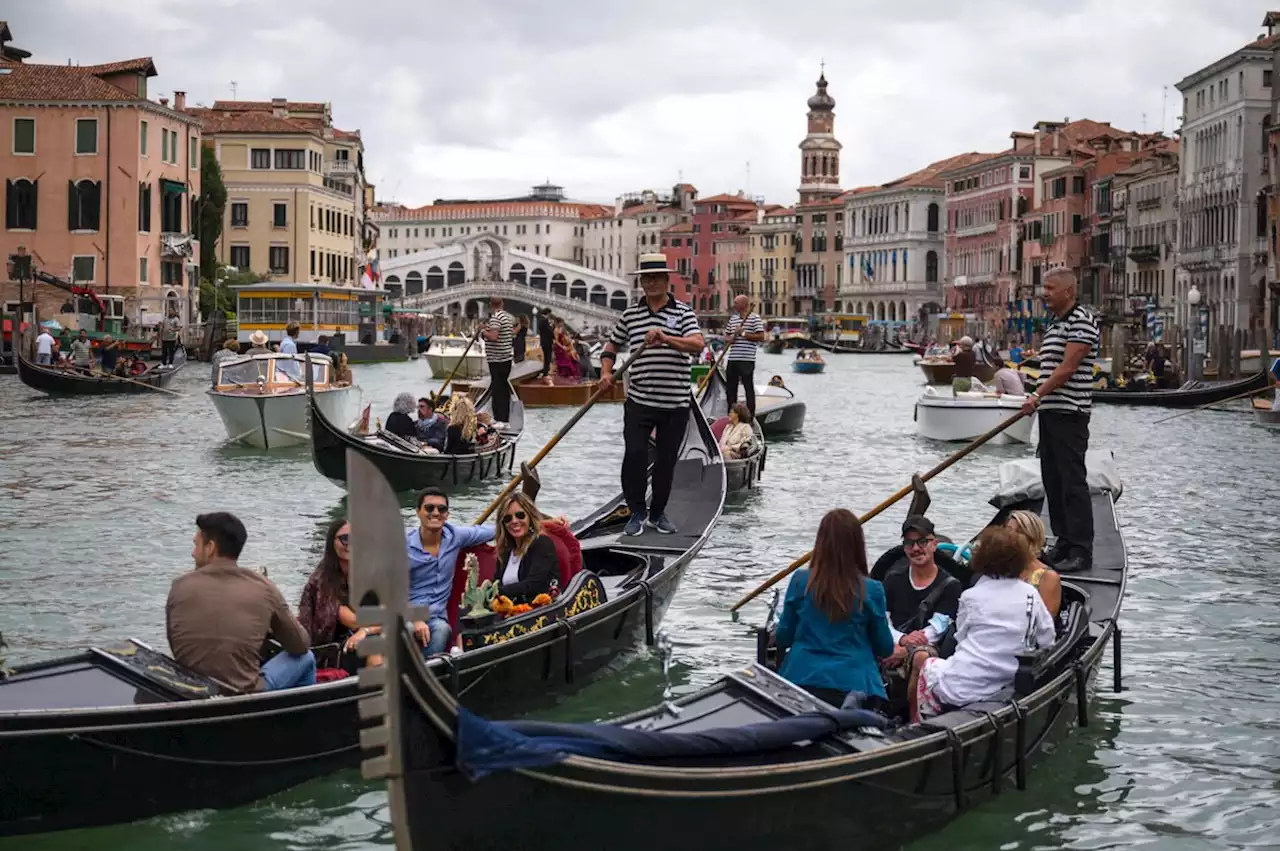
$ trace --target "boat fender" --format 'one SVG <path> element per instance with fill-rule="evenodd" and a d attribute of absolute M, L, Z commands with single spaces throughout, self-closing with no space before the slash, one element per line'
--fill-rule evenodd
<path fill-rule="evenodd" d="M 959 546 L 950 542 L 939 542 L 936 547 L 937 551 L 947 555 L 959 564 L 967 566 L 970 562 L 972 554 L 972 548 L 970 544 Z"/>

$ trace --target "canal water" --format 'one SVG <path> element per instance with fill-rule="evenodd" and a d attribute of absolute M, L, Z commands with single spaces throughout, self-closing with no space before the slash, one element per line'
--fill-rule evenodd
<path fill-rule="evenodd" d="M 1280 437 L 1255 428 L 1246 413 L 1196 413 L 1159 425 L 1161 410 L 1100 407 L 1094 416 L 1092 446 L 1114 449 L 1126 486 L 1118 506 L 1133 569 L 1121 622 L 1125 632 L 1125 691 L 1100 693 L 1092 727 L 1078 731 L 1032 775 L 1028 792 L 1008 791 L 911 851 L 1138 848 L 1189 850 L 1280 846 L 1280 535 L 1273 508 L 1280 503 Z M 173 383 L 184 399 L 157 393 L 113 399 L 54 400 L 24 388 L 15 377 L 0 377 L 0 622 L 11 666 L 134 635 L 164 648 L 164 605 L 170 581 L 189 568 L 193 517 L 204 510 L 231 510 L 243 518 L 251 535 L 241 563 L 261 567 L 294 600 L 317 559 L 324 524 L 344 511 L 343 492 L 315 472 L 306 449 L 267 453 L 224 447 L 222 426 L 206 396 L 206 366 L 194 364 Z M 732 498 L 709 544 L 690 569 L 664 624 L 675 647 L 677 690 L 694 689 L 753 656 L 752 626 L 764 620 L 765 596 L 732 622 L 727 609 L 741 594 L 809 548 L 821 513 L 838 505 L 864 512 L 956 448 L 916 438 L 911 413 L 921 380 L 909 357 L 831 356 L 824 376 L 791 375 L 786 355 L 761 355 L 757 375 L 781 374 L 809 407 L 803 435 L 772 442 L 761 488 Z M 385 849 L 393 846 L 384 791 L 349 771 L 229 812 L 197 811 L 120 827 L 0 840 L 0 851 L 272 849 Z M 543 508 L 577 518 L 618 489 L 620 406 L 597 406 L 541 465 Z M 1032 454 L 1026 446 L 985 447 L 932 482 L 932 514 L 943 533 L 965 539 L 987 521 L 999 462 Z M 587 721 L 657 701 L 664 686 L 658 657 L 641 649 L 611 676 L 563 702 L 549 717 Z M 356 379 L 383 418 L 398 391 L 422 392 L 435 386 L 421 362 L 356 367 Z M 530 412 L 520 457 L 532 455 L 571 414 L 566 408 Z M 904 506 L 869 524 L 872 557 L 895 543 Z M 490 489 L 455 496 L 454 519 L 472 517 L 493 495 Z"/>

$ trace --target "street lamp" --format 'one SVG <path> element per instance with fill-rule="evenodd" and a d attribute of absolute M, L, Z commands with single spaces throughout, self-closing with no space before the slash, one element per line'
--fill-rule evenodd
<path fill-rule="evenodd" d="M 1194 315 L 1194 324 L 1192 328 L 1192 344 L 1189 359 L 1189 367 L 1191 380 L 1202 380 L 1204 376 L 1204 363 L 1206 351 L 1205 333 L 1207 322 L 1207 308 L 1201 304 L 1202 298 L 1200 291 L 1193 283 L 1187 293 L 1187 301 L 1190 308 L 1188 315 L 1188 321 L 1192 323 Z"/>

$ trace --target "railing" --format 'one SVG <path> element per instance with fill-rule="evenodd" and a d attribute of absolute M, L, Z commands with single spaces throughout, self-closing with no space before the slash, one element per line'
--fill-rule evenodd
<path fill-rule="evenodd" d="M 326 160 L 324 164 L 324 172 L 327 174 L 354 174 L 356 170 L 356 163 L 350 160 Z"/>
<path fill-rule="evenodd" d="M 999 224 L 997 221 L 989 223 L 955 229 L 955 237 L 962 238 L 986 234 L 996 232 Z"/>
<path fill-rule="evenodd" d="M 1155 262 L 1160 260 L 1160 247 L 1157 245 L 1142 245 L 1135 246 L 1129 250 L 1129 258 L 1138 263 L 1142 263 Z"/>
<path fill-rule="evenodd" d="M 605 305 L 515 282 L 487 281 L 473 281 L 439 290 L 434 290 L 405 297 L 403 303 L 406 308 L 431 308 L 445 305 L 457 301 L 497 296 L 539 304 L 605 321 L 614 321 L 622 313 Z"/>

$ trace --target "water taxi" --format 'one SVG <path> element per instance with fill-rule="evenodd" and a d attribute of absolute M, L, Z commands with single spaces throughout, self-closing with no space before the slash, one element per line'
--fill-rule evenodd
<path fill-rule="evenodd" d="M 331 350 L 344 352 L 352 363 L 402 360 L 408 357 L 405 344 L 392 344 L 386 341 L 387 328 L 384 310 L 386 295 L 385 290 L 305 283 L 265 282 L 235 287 L 237 295 L 237 339 L 246 349 L 254 331 L 264 331 L 273 345 L 279 343 L 289 322 L 296 321 L 300 327 L 298 342 L 300 351 L 318 343 L 321 336 L 329 337 Z"/>

